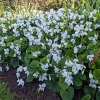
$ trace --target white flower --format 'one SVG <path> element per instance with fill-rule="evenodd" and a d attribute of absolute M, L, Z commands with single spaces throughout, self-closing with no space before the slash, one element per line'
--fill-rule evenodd
<path fill-rule="evenodd" d="M 0 65 L 0 72 L 2 72 L 2 67 Z"/>
<path fill-rule="evenodd" d="M 29 71 L 27 71 L 29 70 L 25 71 L 25 73 L 28 77 L 29 74 Z"/>
<path fill-rule="evenodd" d="M 66 60 L 65 64 L 67 65 L 65 66 L 71 67 L 73 64 L 74 63 L 70 60 Z"/>
<path fill-rule="evenodd" d="M 27 71 L 27 67 L 23 67 L 23 70 L 26 71 Z"/>
<path fill-rule="evenodd" d="M 9 68 L 8 63 L 6 66 L 6 69 L 8 72 Z"/>
<path fill-rule="evenodd" d="M 90 77 L 90 82 L 89 86 L 96 89 L 98 82 L 99 81 L 91 78 Z"/>
<path fill-rule="evenodd" d="M 61 72 L 62 76 L 65 77 L 65 83 L 67 83 L 69 85 L 73 84 L 72 78 L 73 80 L 72 73 L 73 72 L 67 72 L 66 69 L 63 69 Z"/>
<path fill-rule="evenodd" d="M 73 38 L 70 40 L 72 43 L 73 45 L 75 43 L 75 39 Z"/>
<path fill-rule="evenodd" d="M 46 86 L 46 84 L 44 82 L 43 84 L 39 84 L 39 89 L 40 91 L 44 91 L 44 89 Z"/>
<path fill-rule="evenodd" d="M 36 72 L 32 75 L 37 78 L 39 74 L 40 73 Z"/>
<path fill-rule="evenodd" d="M 20 77 L 20 73 L 18 71 L 16 74 L 17 78 L 19 78 Z"/>
<path fill-rule="evenodd" d="M 91 55 L 87 55 L 87 59 L 90 61 L 92 61 L 94 57 L 94 55 L 92 53 Z"/>
<path fill-rule="evenodd" d="M 36 57 L 40 54 L 42 53 L 39 51 L 36 52 L 32 52 L 32 54 L 35 58 Z"/>
<path fill-rule="evenodd" d="M 48 63 L 47 64 L 43 65 L 45 64 L 40 64 L 42 65 L 41 68 L 46 71 L 47 71 L 49 66 Z"/>
<path fill-rule="evenodd" d="M 98 86 L 99 92 L 100 90 L 100 86 Z"/>
<path fill-rule="evenodd" d="M 0 59 L 1 61 L 2 57 L 0 54 Z"/>
<path fill-rule="evenodd" d="M 93 79 L 93 76 L 90 71 L 89 76 L 89 78 Z"/>
<path fill-rule="evenodd" d="M 61 59 L 61 57 L 59 55 L 55 54 L 53 54 L 53 58 L 56 63 L 58 63 Z"/>
<path fill-rule="evenodd" d="M 54 68 L 55 73 L 58 73 L 59 70 L 55 65 Z"/>
<path fill-rule="evenodd" d="M 7 48 L 8 49 L 4 49 L 4 54 L 6 54 L 4 55 L 9 54 L 9 49 Z"/>
<path fill-rule="evenodd" d="M 24 84 L 24 80 L 20 79 L 17 80 L 18 84 L 18 85 L 22 85 L 23 88 Z"/>
<path fill-rule="evenodd" d="M 43 73 L 42 76 L 39 77 L 39 81 L 42 81 L 47 80 L 47 73 Z"/>
<path fill-rule="evenodd" d="M 14 47 L 13 43 L 11 43 L 10 48 L 13 49 Z"/>
<path fill-rule="evenodd" d="M 72 76 L 67 77 L 65 79 L 65 83 L 67 83 L 70 87 L 71 83 L 73 86 Z"/>
<path fill-rule="evenodd" d="M 75 45 L 74 49 L 74 53 L 77 53 L 78 51 L 78 49 Z"/>
<path fill-rule="evenodd" d="M 19 65 L 18 69 L 17 67 L 17 72 L 22 72 L 23 68 L 23 67 Z"/>

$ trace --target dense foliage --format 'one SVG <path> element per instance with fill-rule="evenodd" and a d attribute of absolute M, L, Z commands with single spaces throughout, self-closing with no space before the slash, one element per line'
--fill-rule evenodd
<path fill-rule="evenodd" d="M 46 86 L 56 92 L 60 92 L 60 94 L 63 100 L 72 100 L 74 93 L 74 89 L 80 89 L 84 87 L 84 92 L 87 94 L 81 99 L 84 100 L 89 100 L 94 97 L 95 92 L 96 94 L 96 99 L 99 100 L 100 90 L 100 56 L 100 34 L 99 36 L 100 28 L 100 14 L 99 10 L 94 9 L 93 11 L 87 10 L 86 9 L 77 11 L 73 11 L 70 9 L 66 10 L 62 8 L 56 11 L 55 11 L 51 9 L 49 12 L 44 12 L 36 10 L 33 11 L 29 13 L 24 10 L 21 11 L 20 14 L 13 14 L 10 12 L 5 12 L 5 19 L 1 19 L 0 26 L 0 63 L 9 62 L 13 67 L 17 69 L 16 73 L 18 85 L 20 85 L 24 86 L 24 81 L 30 82 L 34 80 L 34 78 L 38 78 L 39 80 L 43 82 L 43 84 L 40 84 L 38 90 L 43 90 Z M 26 78 L 24 78 L 19 75 L 23 72 L 25 72 L 25 74 Z M 2 68 L 0 68 L 0 71 L 2 71 Z"/>

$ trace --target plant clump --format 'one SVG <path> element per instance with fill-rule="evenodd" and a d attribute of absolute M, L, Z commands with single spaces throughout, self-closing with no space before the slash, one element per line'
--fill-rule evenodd
<path fill-rule="evenodd" d="M 43 84 L 40 84 L 39 87 L 38 91 L 43 90 L 43 92 L 46 86 L 56 92 L 59 92 L 63 100 L 66 100 L 66 98 L 69 98 L 69 100 L 73 100 L 72 99 L 74 95 L 74 89 L 80 88 L 84 87 L 84 92 L 89 95 L 85 95 L 82 100 L 86 100 L 84 98 L 94 98 L 94 94 L 96 93 L 97 94 L 96 98 L 98 98 L 98 94 L 100 93 L 100 66 L 99 68 L 100 62 L 99 64 L 100 57 L 98 56 L 94 62 L 95 63 L 91 63 L 95 58 L 95 53 L 98 52 L 100 45 L 100 38 L 99 34 L 100 28 L 100 20 L 99 22 L 100 17 L 99 14 L 100 14 L 99 10 L 94 9 L 93 11 L 85 10 L 87 9 L 76 11 L 72 11 L 74 10 L 61 8 L 56 11 L 52 9 L 50 11 L 42 12 L 44 11 L 35 10 L 31 12 L 26 12 L 24 8 L 20 13 L 21 14 L 13 14 L 10 12 L 5 12 L 5 20 L 1 21 L 0 24 L 0 63 L 4 63 L 6 61 L 10 63 L 14 68 L 17 68 L 16 74 L 18 85 L 24 86 L 24 82 L 30 82 L 34 80 L 34 78 L 38 78 L 38 80 L 43 82 Z M 21 76 L 22 71 L 23 72 L 24 72 L 26 77 L 24 80 Z M 91 90 L 95 91 L 91 95 Z M 2 67 L 1 69 L 0 71 L 2 71 Z"/>

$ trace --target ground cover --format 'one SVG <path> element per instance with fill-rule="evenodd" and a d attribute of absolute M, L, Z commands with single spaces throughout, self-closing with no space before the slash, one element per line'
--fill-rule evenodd
<path fill-rule="evenodd" d="M 16 78 L 17 82 L 13 82 L 18 85 L 22 85 L 23 88 L 19 87 L 22 91 L 20 94 L 16 93 L 12 94 L 20 98 L 32 100 L 32 98 L 30 98 L 31 93 L 26 92 L 26 88 L 30 87 L 31 89 L 35 84 L 35 87 L 38 87 L 37 84 L 41 87 L 39 87 L 40 90 L 44 90 L 45 84 L 39 83 L 37 80 L 38 76 L 40 80 L 44 80 L 47 86 L 50 90 L 47 89 L 47 91 L 42 92 L 42 96 L 36 92 L 34 100 L 38 98 L 39 100 L 43 99 L 47 100 L 46 96 L 45 95 L 52 90 L 55 91 L 50 94 L 55 94 L 56 96 L 53 95 L 53 98 L 49 99 L 52 100 L 55 98 L 55 100 L 62 99 L 54 93 L 56 92 L 60 92 L 60 94 L 63 100 L 67 100 L 65 99 L 72 100 L 74 92 L 74 90 L 79 93 L 77 97 L 76 95 L 74 100 L 76 100 L 76 97 L 80 100 L 83 95 L 85 95 L 82 100 L 86 100 L 86 99 L 90 100 L 91 98 L 94 99 L 98 100 L 99 90 L 99 55 L 100 51 L 99 50 L 99 15 L 99 10 L 93 9 L 88 9 L 83 11 L 83 13 L 80 9 L 79 12 L 75 11 L 69 9 L 68 12 L 66 8 L 67 13 L 62 13 L 63 9 L 56 11 L 50 10 L 50 14 L 52 14 L 46 19 L 47 14 L 48 15 L 49 15 L 49 11 L 44 14 L 41 12 L 37 13 L 38 11 L 32 14 L 36 17 L 34 17 L 30 16 L 28 12 L 24 17 L 22 16 L 16 16 L 13 21 L 10 22 L 10 17 L 11 13 L 7 13 L 8 15 L 6 16 L 9 23 L 6 23 L 7 27 L 6 25 L 5 27 L 5 23 L 1 24 L 1 36 L 2 36 L 1 43 L 1 62 L 8 62 L 11 64 L 10 66 L 11 70 L 10 75 L 5 73 L 5 74 L 1 73 L 0 75 L 5 78 L 5 79 L 1 81 L 6 81 L 10 78 L 5 77 L 8 76 L 11 78 L 11 75 L 15 74 L 17 77 L 13 77 L 11 81 L 10 80 L 8 80 L 8 83 L 9 81 L 11 86 L 10 88 L 14 91 L 18 92 L 18 90 L 11 85 L 11 82 L 14 78 L 15 80 Z M 25 34 L 26 30 L 25 31 L 26 27 L 29 34 Z M 32 33 L 30 33 L 34 31 L 37 35 L 37 36 Z M 22 46 L 25 42 L 29 43 L 23 46 Z M 37 41 L 37 39 L 41 39 L 41 42 Z M 61 36 L 57 34 L 62 32 Z M 13 67 L 12 69 L 11 65 L 15 68 L 15 73 Z M 53 19 L 52 21 L 48 23 L 48 18 L 49 21 Z M 80 91 L 84 91 L 81 95 Z M 52 17 L 50 20 L 49 18 L 51 15 Z M 16 25 L 18 25 L 17 30 L 16 29 Z M 92 48 L 95 46 L 94 51 Z M 34 22 L 34 18 L 35 18 L 36 22 Z M 2 34 L 2 33 L 6 33 L 6 35 Z M 35 45 L 31 44 L 35 42 Z M 47 72 L 48 76 L 45 76 Z M 24 82 L 26 78 L 26 83 L 24 83 Z M 26 87 L 24 89 L 24 85 L 26 85 Z M 50 70 L 48 68 L 51 66 Z M 58 75 L 55 77 L 56 73 Z M 37 78 L 35 79 L 33 81 L 33 78 Z M 24 36 L 24 38 L 19 38 L 22 37 Z M 43 53 L 41 54 L 40 50 Z M 17 20 L 16 22 L 16 18 L 18 18 Z M 49 31 L 51 32 L 49 35 Z M 38 49 L 37 47 L 36 45 L 38 45 Z M 45 48 L 47 48 L 47 52 L 46 50 Z M 31 82 L 27 84 L 27 82 Z M 27 98 L 26 96 L 25 94 L 27 94 Z M 28 23 L 33 22 L 30 24 Z M 26 73 L 26 76 L 22 76 L 25 75 Z M 62 22 L 65 21 L 65 23 Z M 58 23 L 55 22 L 57 21 Z M 74 26 L 75 28 L 72 27 Z M 10 31 L 8 30 L 11 29 Z M 47 35 L 44 34 L 46 33 Z M 30 39 L 33 38 L 35 39 Z M 81 42 L 80 40 L 81 37 Z M 46 42 L 47 44 L 44 43 Z M 69 43 L 70 45 L 67 44 Z M 21 56 L 19 55 L 22 54 Z M 2 67 L 1 70 L 2 72 Z M 21 78 L 23 79 L 18 79 Z"/>

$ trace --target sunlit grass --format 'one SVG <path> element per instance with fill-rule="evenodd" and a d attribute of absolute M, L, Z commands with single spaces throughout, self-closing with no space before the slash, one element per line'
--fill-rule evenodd
<path fill-rule="evenodd" d="M 23 8 L 28 11 L 30 11 L 34 9 L 48 10 L 53 8 L 56 9 L 60 8 L 61 7 L 65 7 L 70 8 L 74 10 L 79 9 L 85 9 L 83 8 L 91 10 L 96 9 L 98 9 L 100 4 L 100 0 L 45 0 L 47 1 L 41 0 L 35 0 L 35 2 L 31 0 L 6 0 L 4 1 L 0 1 L 0 16 L 3 16 L 3 12 L 6 10 L 8 10 L 16 12 L 21 12 L 19 11 Z"/>

